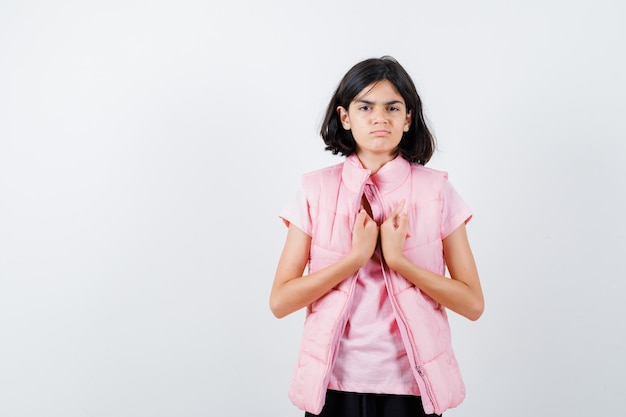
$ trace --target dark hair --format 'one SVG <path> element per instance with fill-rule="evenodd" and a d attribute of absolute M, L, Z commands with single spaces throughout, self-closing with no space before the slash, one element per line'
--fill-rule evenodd
<path fill-rule="evenodd" d="M 435 141 L 426 124 L 422 110 L 422 103 L 412 79 L 406 71 L 393 57 L 384 56 L 380 58 L 370 58 L 356 64 L 344 75 L 330 101 L 320 131 L 322 137 L 326 145 L 325 149 L 337 154 L 348 156 L 356 151 L 356 144 L 351 130 L 345 130 L 341 124 L 337 110 L 338 105 L 348 109 L 351 102 L 362 90 L 373 83 L 387 80 L 392 83 L 395 88 L 405 101 L 407 111 L 411 111 L 413 116 L 409 130 L 405 132 L 395 152 L 410 162 L 425 165 L 431 158 L 435 150 Z"/>

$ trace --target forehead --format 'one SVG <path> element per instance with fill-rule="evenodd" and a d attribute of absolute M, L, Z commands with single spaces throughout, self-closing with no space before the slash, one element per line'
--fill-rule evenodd
<path fill-rule="evenodd" d="M 372 98 L 376 98 L 387 101 L 392 100 L 404 102 L 403 98 L 396 88 L 390 81 L 385 79 L 380 81 L 374 82 L 364 88 L 354 97 L 353 101 L 357 101 Z"/>

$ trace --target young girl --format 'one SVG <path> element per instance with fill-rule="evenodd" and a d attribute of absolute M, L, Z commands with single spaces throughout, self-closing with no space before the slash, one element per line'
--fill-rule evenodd
<path fill-rule="evenodd" d="M 423 117 L 421 101 L 411 78 L 399 63 L 391 57 L 364 60 L 351 68 L 340 82 L 329 104 L 321 131 L 327 150 L 346 157 L 342 163 L 303 175 L 301 192 L 279 215 L 288 227 L 287 237 L 277 268 L 270 296 L 270 308 L 279 319 L 306 306 L 307 311 L 299 356 L 289 391 L 290 400 L 310 416 L 411 416 L 438 415 L 462 402 L 465 395 L 464 384 L 453 352 L 446 308 L 475 321 L 482 315 L 484 303 L 478 274 L 464 225 L 471 219 L 471 212 L 448 181 L 446 173 L 424 167 L 434 153 L 435 143 Z"/>

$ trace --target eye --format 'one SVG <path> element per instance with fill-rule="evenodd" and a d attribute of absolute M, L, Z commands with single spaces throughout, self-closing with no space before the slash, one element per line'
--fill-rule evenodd
<path fill-rule="evenodd" d="M 395 112 L 400 110 L 400 108 L 396 106 L 389 106 L 388 109 L 390 111 Z"/>
<path fill-rule="evenodd" d="M 363 111 L 367 111 L 371 110 L 371 106 L 367 105 L 363 105 L 359 107 L 359 110 Z"/>

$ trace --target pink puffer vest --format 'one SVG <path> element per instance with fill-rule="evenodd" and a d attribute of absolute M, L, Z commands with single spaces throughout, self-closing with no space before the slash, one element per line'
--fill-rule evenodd
<path fill-rule="evenodd" d="M 449 325 L 445 309 L 422 292 L 407 280 L 383 265 L 384 277 L 411 365 L 419 387 L 425 412 L 439 414 L 460 404 L 465 396 L 465 388 L 453 350 Z M 447 179 L 446 173 L 409 163 L 400 156 L 383 166 L 372 178 L 386 217 L 401 200 L 406 198 L 410 230 L 405 245 L 404 254 L 414 263 L 441 275 L 445 273 L 442 243 L 443 188 Z M 371 172 L 363 168 L 356 156 L 352 155 L 343 163 L 303 175 L 303 185 L 309 206 L 312 223 L 312 236 L 309 269 L 312 273 L 338 261 L 350 251 L 353 223 L 360 206 L 364 185 Z M 299 356 L 288 395 L 295 406 L 318 415 L 323 407 L 330 374 L 339 340 L 342 336 L 356 279 L 356 274 L 341 283 L 307 308 Z M 468 217 L 464 211 L 453 222 L 460 224 Z"/>

